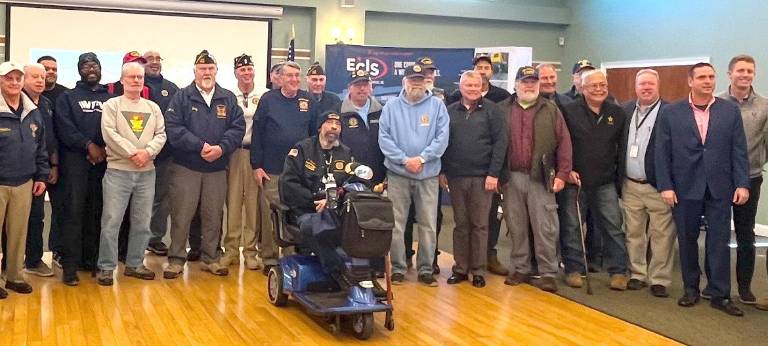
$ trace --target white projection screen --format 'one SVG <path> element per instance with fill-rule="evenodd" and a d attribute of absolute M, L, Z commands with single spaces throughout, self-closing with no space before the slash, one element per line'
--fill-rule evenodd
<path fill-rule="evenodd" d="M 123 54 L 135 50 L 142 53 L 148 50 L 157 50 L 163 58 L 163 76 L 181 87 L 189 85 L 193 79 L 193 65 L 195 57 L 201 50 L 206 49 L 217 59 L 219 69 L 217 81 L 221 86 L 230 89 L 237 87 L 233 72 L 233 58 L 243 53 L 252 55 L 254 63 L 256 88 L 266 86 L 268 55 L 270 48 L 270 24 L 269 20 L 212 18 L 191 16 L 99 11 L 79 9 L 41 8 L 10 5 L 9 10 L 9 61 L 23 63 L 34 62 L 39 56 L 48 55 L 55 57 L 58 61 L 59 83 L 71 88 L 79 78 L 77 67 L 77 58 L 81 53 L 91 51 L 97 53 L 102 65 L 102 84 L 119 80 Z"/>

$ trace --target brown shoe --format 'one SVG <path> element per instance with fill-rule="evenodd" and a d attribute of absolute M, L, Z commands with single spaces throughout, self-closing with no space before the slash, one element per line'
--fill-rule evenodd
<path fill-rule="evenodd" d="M 501 264 L 496 256 L 489 256 L 487 260 L 487 270 L 492 273 L 498 275 L 502 276 L 506 276 L 509 275 L 509 270 L 506 268 Z"/>
<path fill-rule="evenodd" d="M 211 273 L 218 276 L 225 276 L 229 274 L 228 268 L 224 266 L 223 266 L 218 262 L 211 262 L 213 263 L 204 264 L 202 265 L 202 269 Z"/>
<path fill-rule="evenodd" d="M 181 275 L 182 274 L 184 269 L 183 265 L 175 263 L 169 263 L 166 267 L 163 272 L 163 277 L 166 279 L 174 279 Z"/>
<path fill-rule="evenodd" d="M 555 279 L 552 277 L 541 277 L 538 281 L 537 287 L 542 290 L 547 292 L 551 292 L 553 293 L 557 291 L 557 285 Z"/>
<path fill-rule="evenodd" d="M 574 273 L 570 273 L 566 274 L 565 278 L 565 282 L 567 286 L 575 288 L 580 288 L 583 286 L 583 282 L 581 276 L 581 274 L 577 272 L 572 272 Z"/>
<path fill-rule="evenodd" d="M 760 310 L 764 310 L 768 311 L 768 298 L 763 298 L 759 300 L 758 300 L 756 305 L 755 306 L 756 308 Z"/>
<path fill-rule="evenodd" d="M 529 280 L 529 276 L 518 272 L 514 272 L 511 276 L 507 277 L 504 282 L 506 285 L 515 286 L 523 283 L 527 283 Z"/>
<path fill-rule="evenodd" d="M 238 256 L 230 255 L 223 255 L 219 260 L 219 264 L 224 267 L 228 267 L 232 265 L 234 265 L 239 266 L 240 262 L 239 254 L 236 255 Z"/>
<path fill-rule="evenodd" d="M 623 291 L 627 289 L 628 279 L 626 275 L 622 274 L 613 274 L 610 278 L 610 288 L 613 290 Z"/>

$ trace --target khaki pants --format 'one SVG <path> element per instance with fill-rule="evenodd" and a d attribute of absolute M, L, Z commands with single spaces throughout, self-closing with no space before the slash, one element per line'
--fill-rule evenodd
<path fill-rule="evenodd" d="M 261 234 L 262 229 L 269 229 L 269 218 L 262 218 L 261 213 L 263 204 L 259 198 L 260 187 L 256 184 L 250 162 L 250 151 L 246 149 L 238 149 L 231 155 L 227 177 L 228 182 L 227 201 L 227 231 L 224 238 L 225 256 L 231 259 L 239 259 L 239 247 L 243 245 L 243 256 L 248 257 L 255 257 L 257 253 L 257 234 Z"/>
<path fill-rule="evenodd" d="M 658 191 L 649 184 L 642 184 L 626 179 L 623 186 L 623 202 L 625 221 L 627 249 L 630 263 L 631 278 L 640 280 L 655 285 L 661 285 L 667 287 L 671 284 L 671 276 L 675 257 L 674 248 L 676 237 L 676 229 L 670 207 L 663 202 Z M 650 242 L 650 262 L 647 256 Z"/>
<path fill-rule="evenodd" d="M 279 256 L 279 250 L 274 238 L 275 234 L 271 223 L 269 202 L 280 202 L 279 189 L 278 191 L 280 175 L 270 175 L 271 180 L 265 181 L 262 188 L 260 197 L 263 208 L 261 208 L 261 218 L 267 225 L 263 226 L 260 233 L 257 236 L 259 256 L 262 258 L 264 265 L 277 265 L 277 261 Z"/>
<path fill-rule="evenodd" d="M 7 252 L 2 255 L 7 258 L 7 268 L 4 276 L 8 282 L 23 282 L 22 270 L 24 265 L 24 258 L 26 245 L 27 227 L 32 200 L 32 190 L 33 182 L 30 180 L 23 184 L 18 186 L 10 186 L 0 185 L 0 225 L 5 225 L 5 233 L 7 244 Z M 0 231 L 0 241 L 4 233 Z"/>

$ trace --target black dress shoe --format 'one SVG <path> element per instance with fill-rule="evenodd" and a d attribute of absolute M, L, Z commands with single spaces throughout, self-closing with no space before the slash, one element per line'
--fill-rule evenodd
<path fill-rule="evenodd" d="M 484 277 L 479 275 L 473 275 L 472 285 L 477 288 L 481 288 L 486 286 L 486 283 Z"/>
<path fill-rule="evenodd" d="M 21 294 L 28 294 L 32 293 L 33 289 L 32 288 L 28 283 L 24 282 L 15 282 L 7 281 L 5 285 L 6 289 L 14 291 Z"/>
<path fill-rule="evenodd" d="M 447 279 L 447 284 L 457 284 L 463 281 L 469 280 L 468 279 L 468 275 L 464 274 L 454 273 Z"/>
<path fill-rule="evenodd" d="M 669 294 L 665 286 L 661 285 L 652 285 L 650 288 L 651 294 L 656 297 L 659 297 L 664 298 L 669 296 Z"/>
<path fill-rule="evenodd" d="M 201 251 L 196 249 L 192 249 L 187 253 L 186 260 L 190 262 L 195 262 L 200 260 L 201 252 Z"/>
<path fill-rule="evenodd" d="M 1 288 L 0 289 L 0 299 L 6 299 L 8 295 L 7 291 Z"/>
<path fill-rule="evenodd" d="M 632 279 L 631 278 L 627 284 L 627 289 L 630 290 L 639 290 L 647 286 L 646 282 L 636 279 Z"/>
<path fill-rule="evenodd" d="M 743 316 L 743 311 L 734 305 L 731 299 L 711 299 L 710 306 L 714 308 L 722 311 L 732 316 Z"/>
<path fill-rule="evenodd" d="M 677 304 L 682 307 L 692 307 L 698 303 L 700 298 L 699 299 L 699 295 L 687 294 L 686 294 L 678 300 Z"/>
<path fill-rule="evenodd" d="M 79 284 L 79 280 L 78 276 L 76 272 L 65 272 L 62 277 L 62 280 L 65 285 L 72 286 L 78 286 Z"/>

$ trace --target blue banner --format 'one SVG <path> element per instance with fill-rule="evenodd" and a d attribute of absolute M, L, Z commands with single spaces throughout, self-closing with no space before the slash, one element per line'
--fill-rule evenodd
<path fill-rule="evenodd" d="M 401 83 L 405 68 L 414 64 L 421 57 L 429 56 L 433 60 L 437 68 L 436 86 L 450 92 L 457 88 L 460 75 L 463 71 L 472 68 L 472 60 L 474 56 L 474 48 L 409 48 L 387 47 L 336 44 L 326 46 L 326 54 L 325 63 L 327 79 L 326 89 L 343 97 L 347 91 L 347 86 L 355 69 L 359 66 L 364 66 L 372 77 L 374 85 L 374 94 L 377 98 L 385 100 L 398 94 L 402 87 Z"/>

